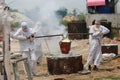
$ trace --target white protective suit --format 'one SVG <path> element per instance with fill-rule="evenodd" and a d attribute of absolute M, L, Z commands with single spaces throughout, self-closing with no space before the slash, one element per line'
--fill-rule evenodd
<path fill-rule="evenodd" d="M 105 27 L 101 25 L 100 26 L 97 31 L 96 29 L 95 31 L 94 26 L 94 25 L 90 26 L 89 34 L 90 33 L 94 33 L 91 35 L 89 35 L 89 40 L 90 48 L 90 52 L 88 56 L 87 63 L 87 65 L 91 65 L 94 59 L 94 65 L 98 66 L 100 63 L 102 59 L 101 46 L 101 40 L 103 35 L 109 33 L 109 30 Z"/>
<path fill-rule="evenodd" d="M 21 28 L 17 30 L 17 31 L 13 36 L 14 38 L 19 40 L 20 46 L 20 51 L 26 51 L 22 53 L 22 57 L 26 58 L 27 56 L 29 63 L 30 61 L 31 68 L 33 73 L 35 74 L 37 71 L 36 72 L 37 67 L 36 60 L 35 49 L 34 40 L 31 41 L 30 39 L 26 39 L 31 36 L 32 33 L 30 32 L 32 32 L 30 28 L 27 27 L 27 31 L 25 31 L 27 32 L 23 31 L 22 27 L 25 26 L 27 26 L 27 23 L 26 22 L 22 22 L 21 24 Z"/>
<path fill-rule="evenodd" d="M 35 41 L 35 52 L 38 65 L 39 64 L 41 64 L 42 60 L 43 53 L 42 50 L 42 42 L 45 40 L 42 38 L 36 38 Z M 42 27 L 42 26 L 41 22 L 37 22 L 34 28 L 33 29 L 33 33 L 36 33 L 36 36 L 43 36 Z"/>

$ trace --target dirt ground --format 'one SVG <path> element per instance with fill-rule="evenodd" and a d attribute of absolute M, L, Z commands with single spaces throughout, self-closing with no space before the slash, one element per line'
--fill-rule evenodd
<path fill-rule="evenodd" d="M 47 65 L 45 55 L 44 55 L 42 60 L 42 64 L 40 65 L 38 65 L 38 69 L 41 75 L 42 76 L 38 77 L 33 76 L 34 80 L 54 80 L 56 78 L 64 78 L 66 80 L 120 80 L 120 58 L 117 58 L 113 60 L 104 62 L 99 66 L 99 69 L 101 70 L 97 71 L 93 71 L 89 74 L 85 75 L 77 74 L 79 73 L 69 74 L 53 75 L 46 75 L 48 71 L 47 70 Z M 83 63 L 84 65 L 85 63 L 89 52 L 89 48 L 88 39 L 85 39 L 81 40 L 72 40 L 71 49 L 70 53 L 71 52 L 76 54 L 80 54 L 82 55 Z M 118 41 L 113 40 L 106 38 L 104 38 L 102 42 L 103 43 L 118 44 L 118 53 L 120 53 L 120 42 Z M 11 44 L 12 48 L 11 46 L 12 51 L 16 51 L 19 50 L 19 46 L 18 41 L 14 40 L 13 40 Z M 22 67 L 21 68 L 21 63 L 19 66 L 19 70 L 21 78 L 21 80 L 27 80 L 27 77 L 26 79 L 25 74 Z M 47 52 L 47 48 L 46 48 L 45 44 L 42 45 L 43 53 L 45 54 Z M 14 80 L 13 78 L 12 80 Z"/>

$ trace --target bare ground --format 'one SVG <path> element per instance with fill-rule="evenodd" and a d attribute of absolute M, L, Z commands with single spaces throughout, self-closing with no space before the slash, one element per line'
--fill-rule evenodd
<path fill-rule="evenodd" d="M 38 69 L 41 74 L 41 76 L 39 77 L 34 77 L 36 76 L 32 77 L 35 79 L 33 80 L 54 80 L 56 78 L 63 78 L 67 80 L 120 80 L 120 58 L 117 58 L 113 60 L 104 62 L 99 66 L 100 71 L 92 71 L 91 74 L 83 75 L 77 73 L 71 74 L 54 75 L 46 75 L 48 71 L 47 72 L 47 67 L 46 58 L 44 54 L 42 61 L 42 64 L 40 65 L 38 65 Z M 88 39 L 84 39 L 86 40 L 72 40 L 71 51 L 73 53 L 81 54 L 83 58 L 83 64 L 85 63 L 89 52 L 89 48 Z M 113 40 L 106 38 L 104 38 L 102 42 L 105 43 L 109 43 L 118 44 L 119 50 L 118 48 L 118 53 L 120 53 L 120 42 L 118 41 Z M 13 40 L 11 44 L 12 45 L 11 49 L 13 50 L 11 51 L 15 51 L 19 50 L 19 46 L 18 41 L 14 40 Z M 22 68 L 20 63 L 19 68 L 21 79 L 22 80 L 27 80 L 27 77 L 26 79 L 25 74 L 23 70 L 23 66 Z M 46 53 L 47 53 L 47 49 L 44 43 L 43 46 L 43 52 Z M 12 80 L 14 80 L 13 78 Z"/>

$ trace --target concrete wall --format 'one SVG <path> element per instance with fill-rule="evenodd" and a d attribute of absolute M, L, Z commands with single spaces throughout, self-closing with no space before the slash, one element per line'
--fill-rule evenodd
<path fill-rule="evenodd" d="M 115 11 L 118 15 L 120 12 L 120 0 L 119 0 L 115 7 Z"/>
<path fill-rule="evenodd" d="M 108 22 L 112 22 L 112 27 L 119 27 L 120 29 L 120 0 L 119 0 L 115 7 L 115 14 L 87 14 L 86 17 L 87 26 L 91 25 L 93 20 L 96 19 L 107 19 Z"/>
<path fill-rule="evenodd" d="M 120 14 L 87 14 L 86 17 L 87 26 L 91 25 L 93 20 L 96 19 L 101 19 L 99 20 L 104 19 L 105 19 L 109 22 L 112 22 L 112 27 L 120 27 Z"/>

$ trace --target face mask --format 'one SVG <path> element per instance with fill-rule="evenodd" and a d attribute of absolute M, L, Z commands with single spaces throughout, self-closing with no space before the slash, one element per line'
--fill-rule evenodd
<path fill-rule="evenodd" d="M 22 26 L 22 30 L 25 32 L 29 31 L 27 30 L 29 29 L 25 26 Z"/>

